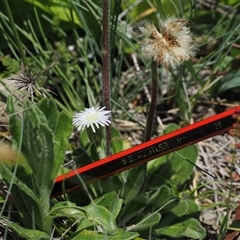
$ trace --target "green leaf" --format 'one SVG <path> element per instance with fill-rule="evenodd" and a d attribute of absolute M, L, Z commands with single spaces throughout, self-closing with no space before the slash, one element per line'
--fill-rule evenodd
<path fill-rule="evenodd" d="M 49 143 L 54 142 L 54 147 L 49 145 L 49 149 L 54 149 L 54 156 L 52 156 L 51 160 L 46 161 L 50 164 L 51 163 L 52 163 L 52 167 L 48 166 L 48 167 L 51 172 L 47 172 L 47 174 L 50 174 L 52 182 L 53 182 L 56 177 L 60 167 L 64 159 L 64 157 L 68 144 L 68 139 L 72 130 L 72 119 L 63 112 L 58 112 L 57 106 L 54 100 L 53 99 L 43 98 L 39 103 L 39 108 L 46 117 L 48 128 L 49 126 L 53 133 L 53 139 L 49 139 Z M 52 188 L 51 184 L 48 188 Z"/>
<path fill-rule="evenodd" d="M 68 201 L 64 201 L 66 202 L 60 202 L 55 204 L 50 211 L 48 215 L 48 217 L 53 218 L 65 217 L 76 218 L 86 218 L 86 212 L 83 208 L 76 206 L 77 205 Z"/>
<path fill-rule="evenodd" d="M 160 210 L 162 213 L 163 209 L 169 208 L 169 205 L 171 205 L 171 208 L 177 204 L 178 202 L 178 200 L 177 199 L 173 201 L 173 196 L 174 196 L 172 191 L 168 186 L 164 185 L 162 186 L 160 186 L 156 191 L 155 189 L 150 191 L 148 200 L 146 203 L 146 207 L 148 207 L 150 209 L 155 209 L 153 210 L 162 209 Z"/>
<path fill-rule="evenodd" d="M 49 212 L 49 199 L 53 187 L 54 181 L 60 166 L 64 159 L 64 155 L 68 145 L 68 138 L 71 132 L 72 126 L 71 119 L 63 112 L 59 113 L 53 100 L 44 98 L 38 103 L 33 105 L 28 102 L 24 111 L 21 119 L 15 118 L 13 105 L 10 98 L 9 101 L 9 111 L 14 114 L 9 126 L 18 133 L 13 136 L 17 144 L 24 156 L 29 166 L 25 165 L 20 166 L 26 171 L 22 171 L 20 167 L 17 172 L 17 176 L 22 177 L 18 180 L 18 184 L 14 184 L 12 191 L 13 198 L 19 201 L 15 203 L 20 213 L 29 213 L 22 216 L 24 222 L 26 226 L 32 225 L 32 211 L 35 215 L 35 221 L 38 227 L 46 232 L 50 232 L 52 227 L 51 218 L 45 218 Z M 10 182 L 10 177 L 5 173 L 4 177 Z"/>
<path fill-rule="evenodd" d="M 101 226 L 103 232 L 108 234 L 113 235 L 117 233 L 117 229 L 116 224 L 114 218 L 109 210 L 99 205 L 96 205 L 95 203 L 84 207 L 83 208 L 86 212 L 88 219 L 93 223 L 98 226 Z"/>
<path fill-rule="evenodd" d="M 13 197 L 13 199 L 17 199 L 14 202 L 21 216 L 25 226 L 29 228 L 33 226 L 33 215 L 34 217 L 34 224 L 40 228 L 44 227 L 43 226 L 42 218 L 42 208 L 40 207 L 43 203 L 40 198 L 35 195 L 35 192 L 27 185 L 31 185 L 32 184 L 27 184 L 19 179 L 15 174 L 15 172 L 12 172 L 4 163 L 0 162 L 1 168 L 1 174 L 7 185 Z M 25 180 L 31 181 L 32 178 L 30 174 L 24 174 L 24 169 L 22 169 L 22 166 L 18 166 L 17 173 L 17 174 L 21 175 L 22 174 L 25 176 L 20 178 L 23 179 L 27 179 Z M 46 208 L 47 208 L 47 203 L 46 206 L 42 206 Z"/>
<path fill-rule="evenodd" d="M 134 239 L 138 236 L 140 235 L 136 232 L 133 232 L 127 231 L 123 229 L 119 229 L 118 227 L 117 232 L 117 234 L 113 236 L 108 236 L 108 240 L 129 240 Z"/>
<path fill-rule="evenodd" d="M 195 203 L 195 202 L 191 200 L 187 200 L 181 199 L 178 205 L 172 208 L 170 212 L 168 213 L 172 216 L 173 215 L 176 217 L 180 217 L 188 215 L 189 217 L 189 215 L 193 216 L 197 218 L 199 215 L 200 209 L 199 205 Z"/>
<path fill-rule="evenodd" d="M 148 20 L 156 20 L 154 12 L 157 10 L 153 7 L 153 5 L 148 1 L 140 1 L 129 13 L 131 17 L 131 19 L 134 19 L 134 21 L 138 21 L 142 20 L 147 17 Z M 129 2 L 128 1 L 122 6 L 126 5 L 126 8 L 129 4 Z"/>
<path fill-rule="evenodd" d="M 106 233 L 101 234 L 96 232 L 97 231 L 87 230 L 86 229 L 76 234 L 67 239 L 70 240 L 80 240 L 78 239 L 85 240 L 90 240 L 88 239 L 97 240 L 102 240 L 106 238 L 104 237 L 108 237 L 105 239 L 112 240 L 128 240 L 135 239 L 139 234 L 135 232 L 130 232 L 123 229 L 117 229 L 117 233 L 115 235 L 111 236 L 104 234 Z"/>
<path fill-rule="evenodd" d="M 119 176 L 122 182 L 122 188 L 120 197 L 123 199 L 125 204 L 126 204 L 132 200 L 138 194 L 141 189 L 144 182 L 145 172 L 145 165 L 140 165 L 140 166 L 133 168 L 127 171 L 122 172 Z"/>
<path fill-rule="evenodd" d="M 36 196 L 32 190 L 24 183 L 20 180 L 18 179 L 14 172 L 11 171 L 4 163 L 0 161 L 1 168 L 0 169 L 1 174 L 3 177 L 6 182 L 7 180 L 8 185 L 16 185 L 20 191 L 24 192 L 26 194 L 35 201 L 35 202 L 40 203 L 40 201 Z M 28 178 L 29 179 L 31 179 L 30 175 Z M 16 198 L 17 200 L 17 195 Z"/>
<path fill-rule="evenodd" d="M 44 115 L 37 107 L 38 106 L 34 106 L 24 111 L 23 116 L 23 136 L 22 136 L 24 140 L 21 147 L 21 151 L 31 168 L 35 175 L 37 180 L 39 170 L 41 170 L 43 166 L 42 167 L 42 162 L 49 161 L 49 159 L 54 157 L 53 148 L 53 133 L 48 127 L 46 123 L 46 119 Z M 47 146 L 47 150 L 43 145 L 43 144 Z"/>
<path fill-rule="evenodd" d="M 50 14 L 54 16 L 54 15 L 58 17 L 60 19 L 64 21 L 70 21 L 70 20 L 69 16 L 72 15 L 74 22 L 79 24 L 78 18 L 76 17 L 76 13 L 71 11 L 70 5 L 69 5 L 68 1 L 64 0 L 60 3 L 56 1 L 45 2 L 45 3 L 40 0 L 30 1 L 32 0 L 25 0 L 25 2 L 29 2 L 29 4 L 30 4 L 37 7 Z"/>
<path fill-rule="evenodd" d="M 18 148 L 21 143 L 22 139 L 22 131 L 21 133 L 22 125 L 21 120 L 20 120 L 15 112 L 12 96 L 10 94 L 7 101 L 7 111 L 10 117 L 9 116 L 9 121 L 10 131 L 13 138 L 13 140 L 16 144 Z"/>
<path fill-rule="evenodd" d="M 111 235 L 116 233 L 116 224 L 111 212 L 103 206 L 97 205 L 94 203 L 84 207 L 79 207 L 75 204 L 68 201 L 64 202 L 60 202 L 54 205 L 48 215 L 48 218 L 52 218 L 50 219 L 61 217 L 80 218 L 87 218 L 92 224 L 96 225 L 101 228 L 102 228 L 102 231 Z"/>
<path fill-rule="evenodd" d="M 88 239 L 94 240 L 103 239 L 103 235 L 102 234 L 98 234 L 97 231 L 84 229 L 85 230 L 83 230 L 72 235 L 67 239 L 70 240 L 80 240 L 78 239 L 85 240 L 90 240 Z"/>
<path fill-rule="evenodd" d="M 122 137 L 120 132 L 117 128 L 113 127 L 111 129 L 112 133 L 111 148 L 113 153 L 117 153 L 123 150 L 123 144 Z"/>
<path fill-rule="evenodd" d="M 15 223 L 8 220 L 7 223 L 8 227 L 13 230 L 18 234 L 18 236 L 27 240 L 47 240 L 51 237 L 46 233 L 38 230 L 33 230 L 25 228 L 22 227 Z"/>
<path fill-rule="evenodd" d="M 112 216 L 115 220 L 121 209 L 123 200 L 121 199 L 119 199 L 118 195 L 113 191 L 111 192 L 109 192 L 98 198 L 93 201 L 98 205 L 100 205 L 104 207 L 110 211 L 112 215 Z"/>
<path fill-rule="evenodd" d="M 240 88 L 240 70 L 237 70 L 237 71 L 225 74 L 219 81 L 215 87 L 213 89 L 212 87 L 213 95 L 214 96 L 216 97 L 223 93 L 229 90 L 236 88 Z"/>
<path fill-rule="evenodd" d="M 77 236 L 79 233 L 79 232 L 85 229 L 91 229 L 94 225 L 89 219 L 85 218 L 81 219 L 80 219 L 78 226 L 75 232 L 76 232 Z"/>
<path fill-rule="evenodd" d="M 136 231 L 142 231 L 153 227 L 158 224 L 161 218 L 161 214 L 159 213 L 154 213 L 152 214 L 148 214 L 148 215 L 143 217 L 139 222 L 133 225 L 128 227 L 127 230 Z"/>
<path fill-rule="evenodd" d="M 165 235 L 173 237 L 187 237 L 193 239 L 204 239 L 206 235 L 206 231 L 196 219 L 191 218 L 186 220 L 185 220 L 171 225 L 166 228 L 163 230 L 155 229 L 156 232 L 161 235 Z"/>
<path fill-rule="evenodd" d="M 194 164 L 196 163 L 198 155 L 198 150 L 196 145 L 192 145 L 180 150 L 178 150 L 179 155 L 175 151 L 172 156 L 166 155 L 170 158 L 166 159 L 170 162 L 170 166 L 172 169 L 173 174 L 170 178 L 170 180 L 174 185 L 179 185 L 185 182 L 189 177 L 192 173 L 195 166 Z M 182 158 L 179 154 L 180 154 L 185 158 Z M 190 163 L 185 159 L 187 159 L 192 163 Z M 163 168 L 162 171 L 164 171 Z"/>
<path fill-rule="evenodd" d="M 154 230 L 159 235 L 168 235 L 174 237 L 180 237 L 185 236 L 197 239 L 200 239 L 196 236 L 202 236 L 206 233 L 204 229 L 196 219 L 199 217 L 200 209 L 200 208 L 194 201 L 190 200 L 182 200 L 165 215 L 164 216 L 162 220 Z"/>
<path fill-rule="evenodd" d="M 43 98 L 38 104 L 39 108 L 44 114 L 48 123 L 47 125 L 48 125 L 53 132 L 54 133 L 57 128 L 56 122 L 58 117 L 58 113 L 57 106 L 54 100 L 50 98 Z"/>
<path fill-rule="evenodd" d="M 38 161 L 38 171 L 37 171 L 35 180 L 39 189 L 40 197 L 42 198 L 45 196 L 49 198 L 53 185 L 53 181 L 50 177 L 52 173 L 54 165 L 53 158 L 54 160 L 54 152 L 53 135 L 49 128 L 45 125 L 40 125 L 39 127 L 38 134 L 38 138 L 39 142 L 35 144 L 39 144 L 37 149 L 41 154 L 39 155 L 40 159 L 35 158 L 35 161 Z M 30 153 L 30 148 L 29 151 Z M 29 160 L 32 161 L 34 160 Z"/>
<path fill-rule="evenodd" d="M 118 219 L 121 219 L 123 222 L 126 218 L 128 220 L 138 215 L 139 215 L 139 213 L 143 212 L 146 206 L 147 199 L 146 196 L 136 196 L 136 197 L 126 204 L 122 209 L 119 214 Z"/>
<path fill-rule="evenodd" d="M 53 166 L 51 175 L 51 180 L 54 181 L 58 173 L 60 167 L 64 160 L 64 158 L 68 145 L 69 136 L 70 136 L 72 129 L 72 119 L 64 113 L 62 112 L 60 113 L 59 113 L 55 122 L 56 127 L 54 133 L 54 152 L 55 156 L 53 160 Z"/>

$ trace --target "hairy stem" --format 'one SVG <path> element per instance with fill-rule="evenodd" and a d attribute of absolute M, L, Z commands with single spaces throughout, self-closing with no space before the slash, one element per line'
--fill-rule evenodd
<path fill-rule="evenodd" d="M 157 67 L 155 62 L 153 61 L 152 60 L 151 68 L 152 80 L 151 85 L 152 83 L 151 90 L 151 101 L 150 106 L 149 113 L 147 117 L 147 123 L 146 127 L 145 136 L 144 140 L 147 141 L 151 139 L 153 126 L 154 124 L 154 119 L 156 106 L 157 98 Z"/>
<path fill-rule="evenodd" d="M 102 63 L 102 68 L 103 88 L 103 105 L 106 106 L 106 110 L 111 110 L 111 106 L 110 85 L 110 72 L 111 74 L 110 63 L 111 50 L 110 47 L 110 0 L 102 0 L 102 4 L 103 16 L 102 21 L 103 25 L 102 36 L 102 52 L 103 56 Z M 107 126 L 106 127 L 106 154 L 109 155 L 111 154 L 110 146 L 111 140 L 111 125 Z"/>
<path fill-rule="evenodd" d="M 17 46 L 21 59 L 25 67 L 26 65 L 27 67 L 27 62 L 26 57 L 24 53 L 21 41 L 17 31 L 15 23 L 12 15 L 11 10 L 8 3 L 8 0 L 3 0 L 3 2 L 5 6 L 6 11 L 8 16 L 11 27 L 13 31 Z"/>

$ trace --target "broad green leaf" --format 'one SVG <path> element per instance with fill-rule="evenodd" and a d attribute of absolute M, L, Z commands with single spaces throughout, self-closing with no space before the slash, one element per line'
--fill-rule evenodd
<path fill-rule="evenodd" d="M 162 230 L 160 229 L 155 229 L 155 233 L 156 231 L 161 237 L 161 235 L 165 235 L 170 236 L 175 238 L 175 237 L 179 238 L 180 237 L 187 237 L 193 239 L 204 239 L 206 235 L 206 231 L 197 220 L 193 218 L 189 218 L 189 219 L 176 223 L 170 225 Z"/>
<path fill-rule="evenodd" d="M 90 240 L 88 239 L 95 240 L 102 240 L 106 238 L 108 240 L 131 240 L 136 238 L 139 234 L 135 232 L 132 232 L 126 231 L 123 229 L 117 229 L 117 233 L 115 235 L 109 236 L 111 235 L 105 235 L 107 234 L 103 232 L 101 235 L 101 233 L 97 233 L 97 231 L 89 230 L 85 229 L 84 231 L 78 232 L 69 238 L 67 239 L 70 240 L 80 240 L 78 239 L 85 240 Z"/>
<path fill-rule="evenodd" d="M 134 21 L 140 21 L 145 19 L 146 17 L 148 20 L 149 21 L 155 21 L 156 19 L 156 13 L 155 15 L 156 9 L 153 4 L 150 3 L 150 1 L 141 1 L 132 9 L 131 7 L 132 11 L 128 13 Z M 122 4 L 124 8 L 129 8 L 129 4 L 130 6 L 132 3 L 132 1 L 125 1 L 127 2 L 123 2 L 123 4 Z"/>
<path fill-rule="evenodd" d="M 40 201 L 36 196 L 32 190 L 27 185 L 17 178 L 17 177 L 5 164 L 0 161 L 1 168 L 0 169 L 1 175 L 2 175 L 4 179 L 9 185 L 10 187 L 10 184 L 15 185 L 19 188 L 19 191 L 21 191 L 28 195 L 31 199 L 32 198 L 35 202 L 40 203 Z M 28 176 L 28 179 L 31 179 L 31 176 Z M 16 198 L 17 200 L 17 196 L 16 194 Z"/>
<path fill-rule="evenodd" d="M 22 136 L 24 140 L 21 147 L 21 151 L 37 178 L 38 170 L 42 169 L 42 161 L 47 160 L 43 158 L 43 154 L 50 154 L 53 158 L 53 135 L 51 131 L 47 126 L 46 119 L 44 115 L 37 107 L 38 106 L 34 106 L 24 111 L 23 116 L 23 136 Z M 43 141 L 48 141 L 47 146 L 50 148 L 44 153 L 47 149 L 42 147 Z M 44 129 L 46 136 L 41 132 Z M 41 123 L 41 128 L 40 126 Z"/>
<path fill-rule="evenodd" d="M 148 182 L 160 186 L 158 185 L 169 183 L 169 181 L 176 186 L 181 184 L 185 182 L 189 177 L 192 173 L 198 156 L 198 150 L 196 145 L 192 145 L 173 153 L 164 156 L 152 161 L 148 166 L 147 170 L 149 179 Z M 186 160 L 187 158 L 191 163 Z"/>
<path fill-rule="evenodd" d="M 99 205 L 96 205 L 95 203 L 84 207 L 83 208 L 86 212 L 88 219 L 93 223 L 98 226 L 101 226 L 103 232 L 108 234 L 112 235 L 116 234 L 117 230 L 116 224 L 114 218 L 109 210 Z"/>
<path fill-rule="evenodd" d="M 121 219 L 122 221 L 126 219 L 128 220 L 138 215 L 143 212 L 146 207 L 146 204 L 147 200 L 146 196 L 136 196 L 136 197 L 126 204 L 122 209 L 119 214 L 118 219 Z"/>
<path fill-rule="evenodd" d="M 39 8 L 45 11 L 54 16 L 54 15 L 58 17 L 60 19 L 64 21 L 69 21 L 73 20 L 73 22 L 79 24 L 78 18 L 76 17 L 76 13 L 71 11 L 71 7 L 68 1 L 64 0 L 60 1 L 62 2 L 56 1 L 43 2 L 40 0 L 35 0 L 33 1 L 29 0 L 25 0 L 23 1 L 30 3 L 28 4 L 34 5 Z M 71 20 L 70 16 L 74 17 Z"/>
<path fill-rule="evenodd" d="M 195 217 L 198 217 L 200 212 L 200 206 L 193 201 L 191 200 L 187 200 L 181 199 L 178 205 L 177 205 L 171 209 L 170 213 L 172 213 L 169 215 L 173 215 L 172 214 L 176 217 L 181 217 L 187 215 L 191 215 Z"/>
<path fill-rule="evenodd" d="M 119 176 L 122 182 L 122 188 L 120 197 L 122 198 L 125 204 L 126 204 L 132 200 L 139 192 L 144 182 L 145 172 L 145 165 L 140 165 L 140 166 L 133 168 L 127 171 L 122 172 Z"/>
<path fill-rule="evenodd" d="M 154 190 L 152 194 L 151 194 L 146 204 L 147 205 L 156 209 L 160 208 L 161 207 L 172 198 L 172 193 L 169 187 L 165 185 L 162 185 L 164 186 L 160 186 L 155 192 Z"/>
<path fill-rule="evenodd" d="M 179 126 L 175 124 L 169 124 L 164 130 L 164 134 L 166 134 L 174 131 L 180 128 L 179 127 Z"/>
<path fill-rule="evenodd" d="M 138 236 L 140 235 L 136 232 L 127 231 L 123 229 L 119 229 L 118 227 L 117 232 L 118 233 L 112 236 L 108 236 L 108 240 L 129 240 L 134 239 Z"/>
<path fill-rule="evenodd" d="M 153 214 L 149 214 L 145 216 L 141 219 L 142 220 L 133 225 L 128 227 L 127 230 L 136 231 L 136 232 L 138 231 L 142 231 L 153 227 L 158 224 L 161 218 L 161 214 L 159 213 L 151 213 Z"/>
<path fill-rule="evenodd" d="M 63 112 L 62 112 L 60 113 L 59 113 L 55 122 L 56 126 L 54 133 L 54 159 L 52 159 L 53 164 L 53 168 L 51 170 L 52 172 L 50 176 L 51 176 L 51 180 L 54 181 L 58 173 L 60 167 L 64 160 L 64 158 L 68 145 L 69 136 L 70 136 L 72 129 L 72 119 Z"/>
<path fill-rule="evenodd" d="M 94 203 L 84 207 L 80 207 L 76 206 L 76 204 L 69 202 L 59 202 L 53 206 L 48 216 L 48 218 L 68 217 L 75 218 L 86 218 L 90 221 L 95 225 L 99 227 L 105 232 L 106 232 L 111 235 L 116 233 L 116 224 L 112 215 L 110 211 L 105 208 Z"/>
<path fill-rule="evenodd" d="M 9 123 L 10 129 L 10 131 L 13 138 L 14 144 L 15 142 L 18 148 L 22 141 L 22 134 L 21 129 L 22 131 L 22 125 L 21 121 L 17 115 L 14 108 L 13 100 L 11 95 L 9 95 L 7 102 L 7 110 L 10 117 L 9 116 L 10 125 Z"/>
<path fill-rule="evenodd" d="M 48 123 L 47 125 L 48 125 L 53 132 L 54 133 L 55 133 L 55 129 L 57 129 L 57 125 L 56 123 L 58 116 L 58 111 L 57 106 L 54 100 L 50 98 L 43 98 L 38 104 L 39 108 L 44 114 Z"/>
<path fill-rule="evenodd" d="M 103 239 L 105 234 L 104 235 L 100 234 L 97 233 L 97 231 L 84 229 L 85 230 L 83 230 L 72 235 L 67 239 L 70 240 L 90 240 L 88 239 L 94 240 L 98 240 Z"/>
<path fill-rule="evenodd" d="M 109 192 L 98 198 L 93 201 L 98 205 L 102 206 L 109 210 L 111 213 L 113 218 L 116 219 L 121 209 L 123 200 L 121 198 L 120 200 L 118 196 L 115 192 L 111 191 L 113 192 Z"/>
<path fill-rule="evenodd" d="M 45 125 L 40 125 L 39 128 L 38 133 L 38 137 L 39 141 L 38 142 L 34 144 L 39 144 L 38 150 L 41 154 L 39 159 L 36 158 L 35 161 L 39 161 L 38 169 L 35 180 L 39 189 L 41 199 L 45 196 L 45 197 L 49 198 L 53 185 L 53 179 L 50 178 L 51 175 L 53 170 L 54 164 L 53 159 L 54 161 L 54 152 L 53 135 L 49 128 Z M 30 153 L 30 148 L 29 151 Z"/>
<path fill-rule="evenodd" d="M 240 88 L 240 70 L 238 70 L 232 73 L 233 72 L 231 72 L 223 76 L 224 77 L 220 79 L 216 86 L 212 89 L 213 93 L 214 96 L 216 97 L 225 92 L 232 89 L 236 88 Z"/>
<path fill-rule="evenodd" d="M 95 225 L 89 220 L 90 219 L 84 218 L 77 221 L 79 222 L 76 230 L 77 231 L 75 231 L 78 236 L 79 232 L 85 229 L 90 229 Z"/>
<path fill-rule="evenodd" d="M 172 169 L 172 171 L 173 175 L 170 177 L 170 181 L 176 185 L 179 185 L 184 183 L 189 177 L 192 173 L 195 166 L 194 164 L 196 163 L 198 155 L 198 150 L 196 145 L 192 145 L 180 150 L 178 150 L 179 155 L 175 151 L 172 156 L 167 159 L 169 162 Z M 190 163 L 185 159 L 187 159 L 192 163 Z M 166 168 L 160 170 L 162 170 L 162 171 L 166 170 Z M 183 156 L 184 158 L 180 157 Z"/>
<path fill-rule="evenodd" d="M 203 229 L 198 221 L 196 220 L 199 216 L 200 212 L 200 208 L 194 201 L 190 200 L 184 200 L 182 199 L 181 201 L 168 212 L 165 214 L 163 218 L 154 230 L 160 235 L 168 235 L 176 237 L 186 236 L 194 238 L 194 234 L 203 234 L 202 229 Z M 190 220 L 193 219 L 194 221 Z"/>
<path fill-rule="evenodd" d="M 59 202 L 54 205 L 50 211 L 48 215 L 48 217 L 53 218 L 65 217 L 78 218 L 85 218 L 86 216 L 86 212 L 83 208 L 76 206 L 77 205 L 68 201 L 64 201 L 66 202 Z"/>
<path fill-rule="evenodd" d="M 156 191 L 155 189 L 150 191 L 149 197 L 147 203 L 146 201 L 146 206 L 150 209 L 155 209 L 153 210 L 161 209 L 160 211 L 170 207 L 167 205 L 171 205 L 171 207 L 175 206 L 178 202 L 178 200 L 172 201 L 170 200 L 173 200 L 173 196 L 174 196 L 172 191 L 168 186 L 164 185 L 162 186 L 160 186 Z"/>
<path fill-rule="evenodd" d="M 33 226 L 33 215 L 35 216 L 34 219 L 34 224 L 40 228 L 42 228 L 43 224 L 41 216 L 42 212 L 42 208 L 40 207 L 43 203 L 39 197 L 35 195 L 35 191 L 34 193 L 33 190 L 29 188 L 27 184 L 21 181 L 4 163 L 0 162 L 1 168 L 0 168 L 2 176 L 8 186 L 9 189 L 13 197 L 16 201 L 14 202 L 21 216 L 25 226 L 29 228 Z M 31 182 L 32 178 L 30 174 L 26 175 L 21 179 L 25 179 Z M 24 170 L 23 170 L 19 171 L 17 168 L 17 172 L 20 171 L 19 175 L 24 174 Z M 43 208 L 47 207 L 48 202 L 45 207 L 44 205 Z M 22 166 L 17 167 L 22 169 Z M 30 182 L 29 185 L 31 184 Z"/>
<path fill-rule="evenodd" d="M 46 217 L 49 211 L 49 200 L 55 178 L 62 162 L 68 145 L 68 138 L 71 132 L 71 119 L 66 114 L 57 112 L 56 104 L 50 99 L 43 99 L 38 103 L 33 105 L 28 102 L 22 116 L 22 124 L 21 125 L 17 123 L 18 131 L 22 134 L 21 136 L 23 140 L 21 144 L 18 134 L 15 140 L 29 165 L 26 171 L 21 171 L 22 175 L 20 175 L 20 168 L 17 172 L 17 175 L 21 176 L 21 182 L 19 179 L 17 184 L 15 184 L 12 192 L 14 199 L 18 199 L 16 205 L 20 212 L 24 212 L 29 214 L 23 215 L 23 220 L 26 226 L 32 225 L 32 214 L 34 211 L 35 217 L 35 221 L 38 227 L 46 232 L 50 232 L 52 227 L 51 219 Z M 13 125 L 17 122 L 15 117 L 10 124 Z M 13 113 L 14 111 L 13 107 L 9 103 L 9 108 Z M 23 165 L 21 167 L 25 168 L 27 166 Z M 30 166 L 31 171 L 28 170 Z"/>
<path fill-rule="evenodd" d="M 113 127 L 111 129 L 112 133 L 111 148 L 113 153 L 117 153 L 123 150 L 123 144 L 122 137 L 120 132 L 117 128 Z"/>
<path fill-rule="evenodd" d="M 47 240 L 51 237 L 46 233 L 38 230 L 35 230 L 24 228 L 17 224 L 13 222 L 8 220 L 7 223 L 8 227 L 13 230 L 18 234 L 18 236 L 27 240 Z"/>

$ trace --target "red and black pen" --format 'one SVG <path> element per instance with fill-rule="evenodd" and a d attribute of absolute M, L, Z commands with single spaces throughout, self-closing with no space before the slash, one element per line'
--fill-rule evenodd
<path fill-rule="evenodd" d="M 69 192 L 82 187 L 82 181 L 86 184 L 92 183 L 96 181 L 113 175 L 136 166 L 185 147 L 216 135 L 224 133 L 233 128 L 234 123 L 236 123 L 236 116 L 240 114 L 240 106 L 224 112 L 185 127 L 136 146 L 100 160 L 62 175 L 56 178 L 54 187 L 51 196 L 54 197 L 61 195 L 64 191 Z"/>

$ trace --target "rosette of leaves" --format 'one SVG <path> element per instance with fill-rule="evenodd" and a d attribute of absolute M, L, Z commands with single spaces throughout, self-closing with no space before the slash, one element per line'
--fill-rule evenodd
<path fill-rule="evenodd" d="M 13 203 L 17 210 L 23 225 L 29 229 L 42 230 L 46 234 L 50 234 L 52 229 L 52 218 L 48 217 L 50 209 L 50 197 L 54 182 L 64 158 L 68 145 L 68 141 L 72 128 L 72 121 L 70 117 L 63 112 L 59 112 L 55 103 L 52 99 L 45 98 L 36 104 L 27 102 L 25 108 L 19 113 L 15 111 L 13 100 L 9 96 L 7 105 L 9 116 L 9 125 L 12 138 L 12 143 L 13 149 L 17 152 L 18 158 L 16 164 L 6 163 L 1 162 L 1 174 L 13 198 Z M 15 225 L 13 223 L 13 228 L 18 232 Z M 10 221 L 9 226 L 11 227 Z"/>

